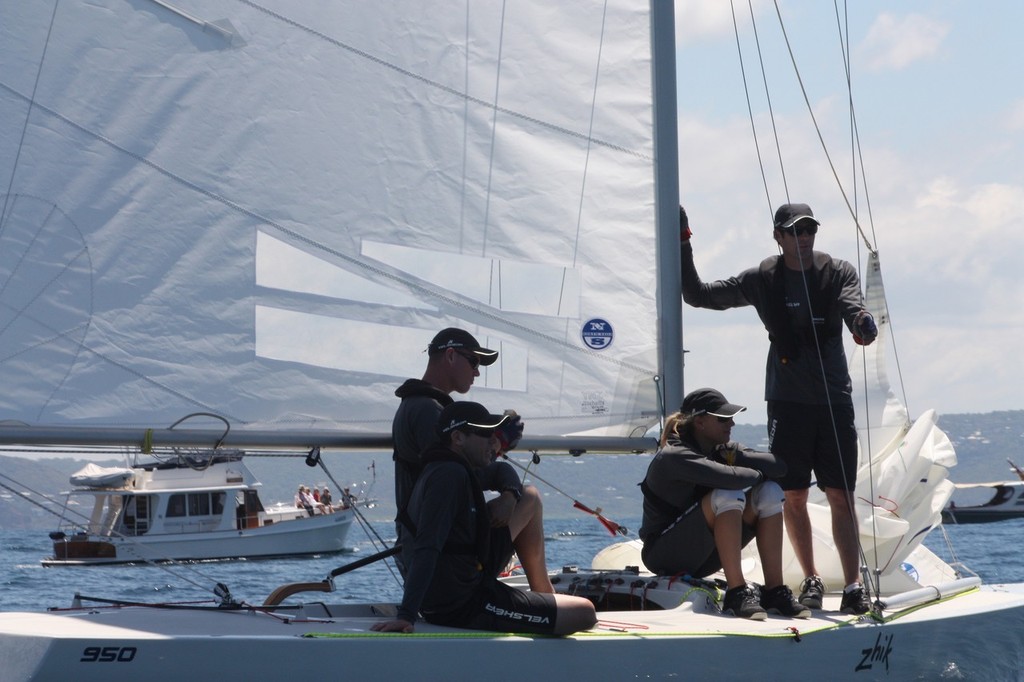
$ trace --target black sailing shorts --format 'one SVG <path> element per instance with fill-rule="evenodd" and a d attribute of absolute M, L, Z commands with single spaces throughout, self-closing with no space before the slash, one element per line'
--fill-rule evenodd
<path fill-rule="evenodd" d="M 506 585 L 495 578 L 486 576 L 476 588 L 472 597 L 463 605 L 451 611 L 423 613 L 424 618 L 434 624 L 478 630 L 535 634 L 553 634 L 557 611 L 554 595 L 522 590 Z M 490 543 L 491 565 L 504 567 L 513 553 L 512 541 L 507 527 L 492 529 Z"/>
<path fill-rule="evenodd" d="M 829 405 L 815 405 L 781 401 L 769 401 L 767 406 L 770 451 L 787 464 L 787 474 L 777 481 L 783 490 L 807 489 L 811 485 L 813 473 L 818 487 L 851 491 L 855 489 L 857 464 L 857 438 L 853 405 Z"/>

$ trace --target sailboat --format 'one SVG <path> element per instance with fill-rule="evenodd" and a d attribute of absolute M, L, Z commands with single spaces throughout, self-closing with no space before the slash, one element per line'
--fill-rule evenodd
<path fill-rule="evenodd" d="M 652 452 L 658 419 L 682 402 L 682 362 L 673 2 L 511 0 L 440 7 L 412 0 L 377 3 L 306 0 L 57 0 L 0 6 L 0 297 L 1 442 L 26 447 L 70 444 L 133 447 L 386 449 L 396 384 L 422 370 L 421 350 L 440 327 L 462 326 L 502 358 L 483 370 L 471 398 L 497 409 L 516 407 L 529 429 L 519 448 L 529 451 Z M 825 674 L 835 679 L 935 677 L 949 673 L 991 679 L 1017 673 L 1024 653 L 1024 588 L 966 578 L 921 546 L 948 496 L 947 469 L 956 458 L 928 412 L 912 424 L 885 384 L 884 362 L 872 356 L 877 371 L 865 393 L 877 418 L 865 422 L 873 444 L 860 473 L 877 484 L 863 511 L 880 540 L 868 557 L 877 570 L 877 611 L 861 619 L 828 608 L 799 624 L 774 618 L 758 623 L 722 616 L 716 586 L 648 575 L 622 542 L 594 557 L 593 570 L 567 570 L 553 578 L 560 590 L 593 597 L 601 620 L 596 629 L 561 639 L 467 631 L 421 624 L 414 635 L 374 634 L 368 627 L 395 612 L 395 604 L 331 602 L 334 576 L 272 593 L 261 603 L 246 604 L 219 585 L 210 606 L 73 601 L 44 613 L 0 612 L 0 667 L 8 679 L 284 678 L 309 664 L 355 678 L 587 678 Z M 231 422 L 231 430 L 165 427 L 190 413 L 214 413 Z"/>

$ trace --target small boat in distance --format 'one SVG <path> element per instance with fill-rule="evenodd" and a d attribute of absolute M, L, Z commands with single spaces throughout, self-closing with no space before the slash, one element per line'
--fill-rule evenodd
<path fill-rule="evenodd" d="M 237 450 L 204 455 L 179 455 L 122 468 L 102 467 L 91 463 L 71 476 L 72 490 L 68 492 L 59 528 L 49 535 L 53 541 L 53 555 L 42 560 L 43 566 L 92 565 L 152 561 L 271 557 L 328 553 L 342 551 L 354 515 L 349 499 L 342 499 L 337 506 L 319 505 L 311 513 L 305 508 L 285 503 L 266 508 L 257 493 L 261 484 L 243 462 L 243 451 Z"/>
<path fill-rule="evenodd" d="M 991 482 L 957 484 L 953 498 L 941 513 L 943 522 L 956 524 L 990 522 L 1024 517 L 1024 471 L 1007 457 L 1010 468 L 1017 475 L 1018 480 Z"/>

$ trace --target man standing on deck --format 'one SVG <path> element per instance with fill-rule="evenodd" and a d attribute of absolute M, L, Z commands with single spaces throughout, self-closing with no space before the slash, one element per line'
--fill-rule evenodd
<path fill-rule="evenodd" d="M 422 468 L 421 456 L 425 449 L 437 441 L 437 422 L 443 408 L 453 403 L 451 392 L 466 393 L 472 385 L 481 365 L 489 366 L 498 360 L 498 352 L 481 346 L 471 333 L 459 328 L 446 328 L 437 333 L 427 348 L 427 367 L 421 380 L 408 379 L 394 393 L 402 400 L 393 420 L 392 431 L 394 452 L 396 505 L 400 512 L 407 506 L 414 486 Z M 499 527 L 508 525 L 517 506 L 521 503 L 542 509 L 541 497 L 534 486 L 523 486 L 515 469 L 507 462 L 493 461 L 475 471 L 483 488 L 501 493 L 489 502 L 488 507 L 492 525 Z M 542 537 L 540 547 L 534 551 L 519 554 L 519 558 L 534 591 L 553 592 L 548 576 Z M 522 433 L 522 424 L 517 416 L 509 419 L 498 434 L 496 456 L 515 447 Z M 399 545 L 403 542 L 405 531 L 399 522 L 396 528 Z M 398 560 L 399 568 L 404 574 L 405 566 Z"/>
<path fill-rule="evenodd" d="M 859 536 L 854 508 L 857 456 L 857 440 L 850 378 L 841 334 L 844 322 L 858 344 L 869 345 L 877 335 L 875 323 L 865 307 L 856 270 L 849 263 L 812 250 L 819 224 L 807 204 L 784 204 L 775 213 L 772 233 L 781 253 L 734 277 L 703 284 L 695 269 L 687 213 L 680 207 L 682 282 L 684 300 L 692 306 L 717 310 L 752 305 L 767 329 L 771 343 L 766 365 L 766 390 L 770 451 L 785 461 L 789 471 L 779 482 L 785 493 L 784 517 L 788 535 L 805 576 L 798 601 L 810 608 L 821 609 L 824 586 L 815 565 L 807 500 L 813 472 L 830 505 L 833 537 L 839 555 L 846 586 L 842 595 L 841 612 L 859 614 L 869 611 L 870 603 L 859 575 Z"/>

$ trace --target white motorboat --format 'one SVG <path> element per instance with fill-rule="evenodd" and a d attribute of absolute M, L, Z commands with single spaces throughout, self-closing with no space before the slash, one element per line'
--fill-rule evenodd
<path fill-rule="evenodd" d="M 65 444 L 386 449 L 397 384 L 423 370 L 418 353 L 440 327 L 459 325 L 502 354 L 500 363 L 482 370 L 470 397 L 496 409 L 515 406 L 527 427 L 521 450 L 651 452 L 651 431 L 683 398 L 674 15 L 672 0 L 514 0 L 457 4 L 312 0 L 64 0 L 0 4 L 0 164 L 7 189 L 0 218 L 1 411 L 18 425 L 0 425 L 0 442 L 22 446 Z M 596 629 L 560 639 L 418 626 L 415 634 L 380 634 L 368 627 L 396 610 L 394 604 L 331 602 L 334 574 L 297 585 L 267 586 L 263 603 L 243 604 L 221 588 L 208 606 L 71 599 L 50 611 L 0 613 L 0 667 L 6 680 L 270 679 L 327 672 L 366 679 L 676 678 L 1007 679 L 1024 669 L 1024 586 L 981 584 L 919 546 L 949 498 L 955 453 L 928 411 L 914 422 L 889 388 L 883 359 L 889 330 L 876 253 L 868 263 L 869 305 L 879 321 L 879 341 L 858 353 L 851 367 L 867 366 L 857 398 L 862 450 L 858 489 L 865 568 L 876 609 L 860 619 L 839 614 L 834 593 L 810 620 L 744 621 L 719 614 L 717 586 L 646 574 L 632 542 L 612 545 L 587 568 L 555 576 L 559 590 L 593 597 L 601 619 Z M 212 410 L 240 426 L 227 435 L 207 429 L 153 429 L 195 409 Z M 828 510 L 818 499 L 811 512 L 821 557 L 831 550 Z M 826 584 L 836 589 L 835 567 L 823 566 Z"/>
<path fill-rule="evenodd" d="M 43 566 L 92 565 L 152 561 L 272 557 L 332 553 L 346 549 L 345 541 L 354 516 L 351 505 L 314 506 L 312 515 L 303 507 L 283 503 L 266 508 L 258 496 L 261 485 L 243 462 L 243 452 L 213 452 L 206 456 L 180 455 L 123 468 L 101 467 L 91 463 L 70 478 L 74 487 L 67 496 L 59 529 L 51 533 L 54 554 L 42 560 Z"/>

